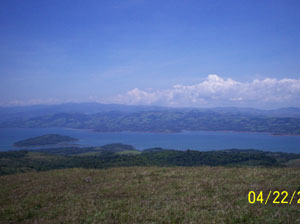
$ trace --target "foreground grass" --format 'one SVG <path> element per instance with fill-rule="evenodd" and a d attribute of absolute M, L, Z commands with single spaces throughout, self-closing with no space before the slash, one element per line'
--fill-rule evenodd
<path fill-rule="evenodd" d="M 273 197 L 268 204 L 248 204 L 248 191 L 263 191 L 265 199 L 269 190 L 275 190 L 292 192 L 300 189 L 300 170 L 295 168 L 256 168 L 192 167 L 187 168 L 179 167 L 162 168 L 158 167 L 128 167 L 98 170 L 84 169 L 74 169 L 56 170 L 44 172 L 34 172 L 4 176 L 0 176 L 0 223 L 7 223 L 300 223 L 300 204 L 296 203 L 299 197 L 291 204 L 272 204 Z"/>

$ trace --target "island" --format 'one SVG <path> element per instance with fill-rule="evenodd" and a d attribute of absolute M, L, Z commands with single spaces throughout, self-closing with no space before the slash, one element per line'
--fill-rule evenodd
<path fill-rule="evenodd" d="M 46 134 L 48 135 L 44 135 L 36 137 L 30 138 L 20 141 L 14 143 L 14 146 L 19 147 L 27 147 L 38 146 L 53 145 L 57 144 L 73 142 L 78 141 L 78 139 L 67 136 L 60 135 L 56 134 Z"/>

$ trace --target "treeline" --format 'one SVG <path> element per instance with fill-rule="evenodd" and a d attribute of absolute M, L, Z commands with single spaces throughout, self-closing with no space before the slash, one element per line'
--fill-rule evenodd
<path fill-rule="evenodd" d="M 189 150 L 184 151 L 157 149 L 144 150 L 139 154 L 118 154 L 119 150 L 116 151 L 107 149 L 84 148 L 60 149 L 44 149 L 41 151 L 32 151 L 24 150 L 18 151 L 0 152 L 0 175 L 31 171 L 44 171 L 54 169 L 59 169 L 79 167 L 84 168 L 104 168 L 126 166 L 201 166 L 205 165 L 210 166 L 284 166 L 287 161 L 296 159 L 300 159 L 300 154 L 267 152 L 255 150 L 236 150 L 208 151 L 204 152 Z M 95 154 L 91 156 L 85 153 L 99 151 L 99 154 Z M 82 156 L 84 151 L 86 156 Z"/>

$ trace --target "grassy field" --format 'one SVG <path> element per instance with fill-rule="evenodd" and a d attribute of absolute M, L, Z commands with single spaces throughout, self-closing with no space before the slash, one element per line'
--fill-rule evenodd
<path fill-rule="evenodd" d="M 134 155 L 141 154 L 141 151 L 135 150 L 127 150 L 119 152 L 116 154 L 123 155 Z"/>
<path fill-rule="evenodd" d="M 0 223 L 120 223 L 300 223 L 300 204 L 297 204 L 298 194 L 291 204 L 273 204 L 274 197 L 272 194 L 267 204 L 262 203 L 249 204 L 248 199 L 248 191 L 263 192 L 263 199 L 267 198 L 269 190 L 287 191 L 291 194 L 285 199 L 289 201 L 294 190 L 300 190 L 300 168 L 264 168 L 254 167 L 244 168 L 204 167 L 170 167 L 166 168 L 160 167 L 122 167 L 98 170 L 88 169 L 73 169 L 55 170 L 44 172 L 31 172 L 4 176 L 0 176 Z M 282 195 L 277 200 L 281 201 Z"/>

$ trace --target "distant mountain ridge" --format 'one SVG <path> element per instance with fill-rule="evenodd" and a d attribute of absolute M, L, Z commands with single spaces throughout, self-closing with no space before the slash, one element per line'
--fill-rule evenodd
<path fill-rule="evenodd" d="M 91 114 L 114 111 L 129 112 L 153 111 L 180 110 L 186 111 L 187 110 L 209 111 L 220 112 L 245 113 L 248 114 L 278 116 L 296 117 L 300 117 L 300 108 L 296 107 L 291 107 L 275 109 L 267 110 L 251 108 L 239 107 L 224 107 L 204 108 L 182 107 L 164 107 L 160 106 L 138 105 L 109 104 L 95 103 L 63 103 L 65 104 L 45 105 L 20 106 L 8 107 L 0 107 L 0 115 L 5 117 L 5 119 L 9 117 L 20 117 L 22 116 L 27 118 L 32 117 L 48 115 L 59 113 L 70 113 Z M 4 117 L 0 117 L 1 121 Z"/>
<path fill-rule="evenodd" d="M 69 127 L 67 128 L 92 129 L 101 132 L 132 131 L 143 132 L 179 132 L 184 130 L 195 131 L 201 130 L 220 131 L 236 131 L 259 132 L 266 132 L 281 135 L 287 134 L 292 135 L 300 135 L 300 108 L 284 108 L 276 110 L 261 110 L 250 108 L 236 108 L 232 107 L 222 108 L 194 109 L 196 108 L 172 108 L 140 106 L 113 105 L 97 104 L 84 104 L 66 104 L 51 106 L 41 106 L 10 108 L 0 108 L 0 128 L 16 127 L 27 128 Z"/>
<path fill-rule="evenodd" d="M 89 103 L 64 103 L 66 104 L 48 105 L 40 105 L 26 106 L 4 107 L 0 107 L 0 121 L 11 119 L 18 119 L 22 118 L 26 119 L 39 116 L 51 115 L 59 113 L 72 113 L 89 114 L 93 114 L 101 112 L 119 111 L 126 112 L 133 112 L 151 110 L 164 110 L 168 109 L 167 107 L 149 106 L 122 105 L 120 104 L 111 104 Z"/>
<path fill-rule="evenodd" d="M 287 134 L 292 135 L 300 135 L 300 118 L 278 117 L 270 117 L 262 115 L 251 115 L 236 113 L 214 112 L 203 112 L 194 110 L 190 111 L 175 111 L 148 111 L 132 113 L 118 111 L 93 114 L 75 114 L 63 113 L 20 120 L 12 120 L 0 123 L 1 128 L 13 127 L 24 128 L 39 128 L 62 127 L 82 129 L 92 129 L 101 132 L 135 131 L 138 132 L 179 132 L 184 130 L 193 131 L 205 130 L 214 131 L 223 131 L 266 132 L 281 135 Z"/>

